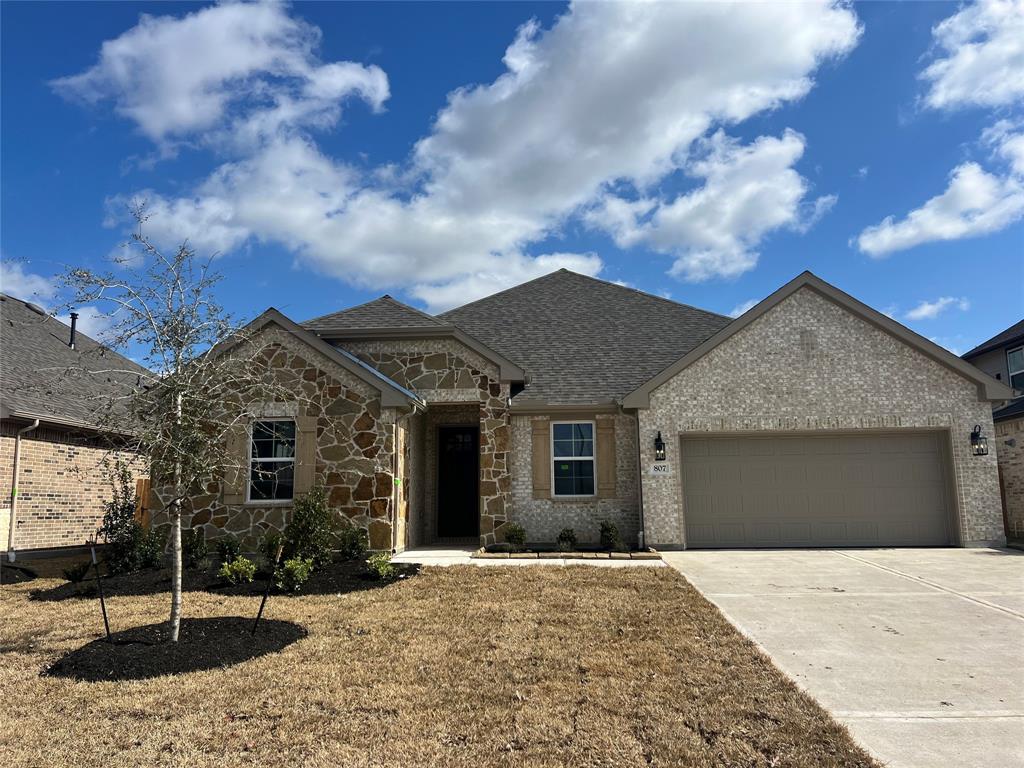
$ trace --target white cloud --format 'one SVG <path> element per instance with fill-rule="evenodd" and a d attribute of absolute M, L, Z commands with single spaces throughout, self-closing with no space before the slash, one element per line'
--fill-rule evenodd
<path fill-rule="evenodd" d="M 179 19 L 145 17 L 138 27 L 105 45 L 96 68 L 58 83 L 94 101 L 108 97 L 155 142 L 242 133 L 245 141 L 213 144 L 236 154 L 189 194 L 173 199 L 151 195 L 152 226 L 170 239 L 189 237 L 198 248 L 228 251 L 252 239 L 281 242 L 321 271 L 361 285 L 409 287 L 433 305 L 445 305 L 448 288 L 495 289 L 551 263 L 528 254 L 530 246 L 559 234 L 563 226 L 614 191 L 624 200 L 619 216 L 624 225 L 649 212 L 631 208 L 658 184 L 686 169 L 705 181 L 703 187 L 658 207 L 644 238 L 653 247 L 677 255 L 676 273 L 693 278 L 737 274 L 755 263 L 757 243 L 774 228 L 795 225 L 805 208 L 806 182 L 784 162 L 803 153 L 803 138 L 792 132 L 739 148 L 714 131 L 806 95 L 818 66 L 851 50 L 861 33 L 855 14 L 845 3 L 819 2 L 811 4 L 752 4 L 741 13 L 726 5 L 685 3 L 578 3 L 545 30 L 536 22 L 525 23 L 504 55 L 505 72 L 493 82 L 452 91 L 428 135 L 417 142 L 407 163 L 365 170 L 348 167 L 319 151 L 308 129 L 337 125 L 336 101 L 345 93 L 358 94 L 378 108 L 387 96 L 386 77 L 370 68 L 328 69 L 312 56 L 317 30 L 285 16 L 281 6 L 220 6 Z M 718 155 L 689 161 L 690 145 L 710 133 L 722 147 Z M 175 41 L 187 41 L 188 67 L 177 76 Z M 682 221 L 688 207 L 702 216 L 700 226 Z M 163 115 L 161 92 L 174 107 Z M 734 217 L 728 222 L 713 221 L 721 213 Z M 724 196 L 741 191 L 738 202 Z"/>
<path fill-rule="evenodd" d="M 934 43 L 942 54 L 922 72 L 921 76 L 930 86 L 924 100 L 930 108 L 949 109 L 970 106 L 996 107 L 1008 105 L 1024 97 L 1024 0 L 981 0 L 963 8 L 933 28 Z"/>
<path fill-rule="evenodd" d="M 79 316 L 76 326 L 76 330 L 97 341 L 103 342 L 114 322 L 113 318 L 95 306 L 87 305 L 75 309 Z M 70 314 L 55 316 L 59 320 L 70 327 Z"/>
<path fill-rule="evenodd" d="M 861 251 L 877 259 L 927 242 L 954 240 L 988 234 L 1000 230 L 1024 217 L 1024 187 L 1021 180 L 1010 176 L 1000 177 L 988 173 L 975 163 L 967 162 L 954 169 L 946 190 L 900 220 L 890 216 L 877 225 L 871 226 L 862 231 L 856 241 Z"/>
<path fill-rule="evenodd" d="M 21 263 L 4 259 L 0 263 L 0 290 L 9 295 L 26 301 L 47 302 L 57 294 L 58 288 L 53 279 L 26 271 Z"/>
<path fill-rule="evenodd" d="M 864 179 L 869 175 L 869 166 L 862 166 L 857 170 L 856 174 L 857 178 Z"/>
<path fill-rule="evenodd" d="M 948 309 L 955 308 L 966 312 L 970 307 L 969 299 L 946 296 L 931 301 L 923 300 L 917 306 L 906 312 L 905 317 L 909 320 L 915 320 L 934 319 Z"/>
<path fill-rule="evenodd" d="M 1006 162 L 1009 166 L 1010 172 L 1024 179 L 1024 121 L 1016 122 L 1004 119 L 998 121 L 983 132 L 982 137 L 982 142 L 991 148 L 996 157 Z"/>
<path fill-rule="evenodd" d="M 748 311 L 761 301 L 758 299 L 751 299 L 736 306 L 728 313 L 729 317 L 736 318 Z"/>

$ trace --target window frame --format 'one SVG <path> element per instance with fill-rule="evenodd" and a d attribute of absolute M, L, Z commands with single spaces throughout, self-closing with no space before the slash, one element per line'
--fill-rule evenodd
<path fill-rule="evenodd" d="M 597 440 L 596 421 L 587 419 L 579 420 L 551 420 L 549 427 L 549 458 L 550 488 L 551 498 L 560 500 L 587 499 L 597 498 Z M 556 489 L 555 464 L 559 459 L 555 454 L 554 446 L 555 442 L 554 432 L 557 425 L 575 425 L 578 424 L 587 424 L 591 426 L 591 437 L 592 451 L 590 457 L 560 457 L 561 460 L 578 461 L 590 461 L 593 468 L 593 493 L 587 494 L 559 494 Z"/>
<path fill-rule="evenodd" d="M 298 463 L 298 443 L 299 435 L 297 418 L 289 416 L 281 416 L 279 417 L 265 417 L 253 419 L 250 423 L 248 429 L 248 462 L 246 480 L 246 504 L 257 505 L 289 505 L 295 502 L 295 473 Z M 294 426 L 294 453 L 290 459 L 258 459 L 253 456 L 253 435 L 254 429 L 257 424 L 270 422 L 291 422 Z M 252 472 L 253 466 L 256 461 L 262 462 L 291 463 L 293 467 L 293 473 L 292 496 L 286 499 L 252 498 Z"/>
<path fill-rule="evenodd" d="M 1007 385 L 1014 389 L 1019 389 L 1013 386 L 1013 378 L 1015 374 L 1024 374 L 1024 367 L 1016 370 L 1011 369 L 1010 362 L 1010 356 L 1012 353 L 1019 352 L 1024 356 L 1024 345 L 1011 348 L 1007 348 L 1005 352 L 1006 356 L 1006 362 L 1008 378 Z M 1018 388 L 1024 393 L 1024 385 Z M 1024 396 L 1024 394 L 1013 397 L 1017 399 Z"/>

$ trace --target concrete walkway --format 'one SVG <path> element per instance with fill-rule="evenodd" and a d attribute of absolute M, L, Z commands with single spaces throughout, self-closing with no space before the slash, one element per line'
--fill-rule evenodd
<path fill-rule="evenodd" d="M 995 768 L 1024 765 L 1024 552 L 1006 549 L 881 549 L 865 550 L 692 551 L 662 554 L 668 563 L 679 570 L 739 628 L 761 646 L 779 666 L 844 723 L 862 745 L 893 768 Z"/>
<path fill-rule="evenodd" d="M 486 566 L 552 566 L 581 565 L 618 568 L 625 567 L 665 567 L 663 560 L 622 560 L 551 558 L 518 558 L 514 556 L 499 559 L 475 558 L 470 557 L 479 547 L 420 547 L 411 549 L 394 556 L 391 562 L 435 566 L 465 565 Z"/>

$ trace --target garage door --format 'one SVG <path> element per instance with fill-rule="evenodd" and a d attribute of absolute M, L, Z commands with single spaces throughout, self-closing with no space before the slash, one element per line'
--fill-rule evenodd
<path fill-rule="evenodd" d="M 881 546 L 946 545 L 952 543 L 950 502 L 947 491 L 947 463 L 941 433 L 907 434 L 682 438 L 682 477 L 687 546 L 692 547 Z"/>

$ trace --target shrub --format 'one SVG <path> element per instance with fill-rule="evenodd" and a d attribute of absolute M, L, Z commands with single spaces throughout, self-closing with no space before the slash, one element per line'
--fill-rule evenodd
<path fill-rule="evenodd" d="M 280 532 L 273 530 L 268 530 L 261 539 L 259 546 L 259 550 L 268 566 L 272 568 L 276 566 L 277 554 L 278 549 L 284 542 L 284 537 Z"/>
<path fill-rule="evenodd" d="M 241 549 L 240 541 L 235 537 L 228 535 L 216 540 L 216 548 L 219 561 L 223 564 L 232 562 L 239 557 Z"/>
<path fill-rule="evenodd" d="M 104 557 L 109 573 L 113 575 L 134 571 L 139 567 L 138 558 L 138 547 L 143 535 L 143 529 L 135 519 L 136 497 L 134 482 L 131 472 L 125 464 L 118 461 L 111 472 L 112 498 L 104 504 L 104 513 L 101 526 L 98 531 L 107 545 L 104 552 Z"/>
<path fill-rule="evenodd" d="M 313 559 L 294 557 L 285 561 L 275 572 L 275 583 L 277 587 L 288 592 L 296 592 L 308 579 L 313 567 Z"/>
<path fill-rule="evenodd" d="M 370 556 L 366 561 L 372 574 L 378 579 L 387 581 L 393 579 L 398 571 L 392 563 L 390 553 L 384 552 L 378 552 Z"/>
<path fill-rule="evenodd" d="M 610 551 L 620 551 L 624 549 L 624 545 L 620 536 L 617 526 L 609 521 L 602 521 L 600 524 L 600 545 L 602 549 Z"/>
<path fill-rule="evenodd" d="M 74 583 L 78 583 L 84 580 L 91 566 L 91 561 L 82 561 L 63 570 L 64 578 L 68 581 Z"/>
<path fill-rule="evenodd" d="M 327 503 L 327 495 L 323 487 L 316 487 L 294 502 L 292 517 L 284 531 L 285 545 L 285 554 L 287 558 L 299 557 L 312 559 L 317 567 L 330 562 L 334 523 L 334 516 Z"/>
<path fill-rule="evenodd" d="M 203 528 L 194 528 L 182 532 L 182 538 L 183 560 L 186 568 L 195 568 L 199 567 L 208 555 L 208 546 Z"/>
<path fill-rule="evenodd" d="M 575 551 L 577 546 L 577 538 L 572 528 L 563 528 L 558 535 L 556 541 L 558 551 L 566 552 Z"/>
<path fill-rule="evenodd" d="M 357 560 L 364 556 L 368 547 L 368 536 L 366 530 L 353 524 L 348 519 L 343 519 L 335 535 L 338 551 L 341 558 L 345 560 Z"/>
<path fill-rule="evenodd" d="M 255 576 L 256 570 L 256 565 L 249 559 L 239 555 L 232 560 L 222 564 L 218 572 L 218 576 L 222 579 L 233 585 L 252 582 Z"/>
<path fill-rule="evenodd" d="M 143 533 L 139 539 L 137 548 L 138 558 L 138 567 L 144 569 L 153 569 L 160 568 L 164 563 L 164 556 L 167 538 L 167 530 L 154 528 Z"/>
<path fill-rule="evenodd" d="M 519 523 L 507 523 L 504 532 L 505 541 L 509 544 L 510 550 L 514 552 L 521 551 L 525 545 L 525 529 Z"/>

